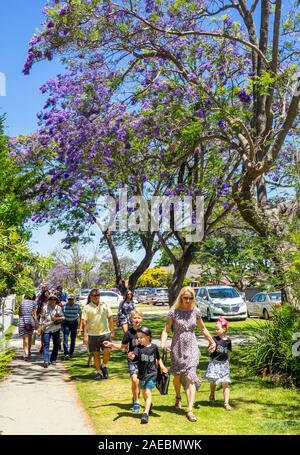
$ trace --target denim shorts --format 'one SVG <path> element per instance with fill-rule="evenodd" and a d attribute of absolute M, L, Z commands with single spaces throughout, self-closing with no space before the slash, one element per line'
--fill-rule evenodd
<path fill-rule="evenodd" d="M 140 380 L 140 385 L 141 389 L 146 389 L 146 388 L 150 389 L 154 389 L 156 386 L 156 381 L 152 379 L 148 379 L 150 380 Z"/>
<path fill-rule="evenodd" d="M 131 376 L 135 374 L 138 374 L 138 366 L 137 362 L 129 361 L 128 362 L 128 368 L 130 375 Z"/>

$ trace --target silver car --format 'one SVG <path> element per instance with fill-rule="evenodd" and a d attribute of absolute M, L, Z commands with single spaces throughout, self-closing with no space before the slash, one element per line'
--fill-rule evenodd
<path fill-rule="evenodd" d="M 197 305 L 201 312 L 202 317 L 206 317 L 209 321 L 214 320 L 221 316 L 225 317 L 226 319 L 237 320 L 243 320 L 247 318 L 247 309 L 245 301 L 233 287 L 227 286 L 207 286 L 199 288 L 196 297 Z"/>
<path fill-rule="evenodd" d="M 168 288 L 155 288 L 154 293 L 153 291 L 150 295 L 150 300 L 153 305 L 168 305 L 169 301 L 168 292 Z"/>
<path fill-rule="evenodd" d="M 138 303 L 143 304 L 150 304 L 150 290 L 148 289 L 141 289 L 143 288 L 135 290 L 135 294 L 137 298 L 138 302 Z"/>
<path fill-rule="evenodd" d="M 280 291 L 276 291 L 272 292 L 260 292 L 251 297 L 246 303 L 247 307 L 248 317 L 253 316 L 262 317 L 266 320 L 270 319 L 273 313 L 274 308 L 279 307 L 282 303 L 282 297 Z"/>

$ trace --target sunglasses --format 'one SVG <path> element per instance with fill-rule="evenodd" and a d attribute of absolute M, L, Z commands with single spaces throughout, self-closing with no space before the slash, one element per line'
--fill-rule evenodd
<path fill-rule="evenodd" d="M 98 297 L 101 295 L 98 293 L 96 294 L 91 294 L 91 297 Z"/>
<path fill-rule="evenodd" d="M 183 299 L 186 300 L 194 300 L 194 297 L 188 297 L 184 296 Z"/>

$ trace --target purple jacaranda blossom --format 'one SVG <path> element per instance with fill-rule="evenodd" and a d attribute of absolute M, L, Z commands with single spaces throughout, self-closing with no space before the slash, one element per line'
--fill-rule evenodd
<path fill-rule="evenodd" d="M 47 27 L 50 28 L 51 28 L 55 27 L 55 25 L 53 21 L 51 21 L 47 23 Z"/>
<path fill-rule="evenodd" d="M 195 49 L 195 54 L 199 56 L 202 56 L 203 52 L 203 48 L 199 46 L 200 47 L 197 47 L 196 51 Z"/>
<path fill-rule="evenodd" d="M 247 104 L 249 104 L 251 102 L 251 98 L 249 94 L 246 93 L 245 89 L 242 89 L 238 94 L 238 96 L 241 102 Z"/>
<path fill-rule="evenodd" d="M 232 19 L 228 16 L 223 20 L 225 21 L 223 21 L 226 26 L 231 26 L 233 23 Z"/>
<path fill-rule="evenodd" d="M 124 141 L 127 137 L 127 131 L 124 129 L 119 129 L 117 135 L 118 142 L 119 141 Z"/>
<path fill-rule="evenodd" d="M 147 100 L 143 103 L 142 108 L 145 110 L 151 110 L 152 108 L 152 104 L 150 100 Z"/>
<path fill-rule="evenodd" d="M 199 116 L 199 117 L 204 119 L 205 118 L 206 118 L 207 113 L 206 111 L 202 109 L 197 109 L 199 110 L 195 111 L 195 114 Z"/>
<path fill-rule="evenodd" d="M 109 166 L 113 164 L 114 160 L 111 158 L 105 158 L 105 163 Z"/>
<path fill-rule="evenodd" d="M 68 12 L 68 10 L 66 6 L 62 7 L 60 11 L 58 13 L 59 16 L 61 17 L 65 16 Z"/>
<path fill-rule="evenodd" d="M 193 73 L 189 73 L 187 76 L 187 77 L 189 81 L 193 81 L 197 79 L 197 76 Z"/>
<path fill-rule="evenodd" d="M 218 123 L 218 124 L 220 128 L 220 129 L 225 130 L 227 129 L 228 125 L 227 121 L 225 120 L 220 120 Z"/>
<path fill-rule="evenodd" d="M 146 0 L 145 3 L 145 9 L 146 13 L 152 13 L 154 10 L 154 0 Z"/>

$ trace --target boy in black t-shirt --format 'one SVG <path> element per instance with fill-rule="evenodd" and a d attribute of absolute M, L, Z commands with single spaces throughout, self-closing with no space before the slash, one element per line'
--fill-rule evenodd
<path fill-rule="evenodd" d="M 230 339 L 227 335 L 228 322 L 224 317 L 219 317 L 215 326 L 215 331 L 217 335 L 213 337 L 217 345 L 215 350 L 211 355 L 211 359 L 206 372 L 203 377 L 208 379 L 210 383 L 210 395 L 209 400 L 211 405 L 215 405 L 215 395 L 216 385 L 222 384 L 224 399 L 224 407 L 227 411 L 232 409 L 229 403 L 229 384 L 231 383 L 230 376 L 229 356 L 232 350 L 232 344 Z"/>
<path fill-rule="evenodd" d="M 133 310 L 130 314 L 131 324 L 132 322 L 132 327 L 126 332 L 124 334 L 121 344 L 105 341 L 103 344 L 108 347 L 112 347 L 117 349 L 121 349 L 127 352 L 133 352 L 138 345 L 138 340 L 137 331 L 141 326 L 143 315 L 139 310 Z M 137 360 L 131 361 L 133 360 L 128 359 L 128 367 L 131 379 L 131 387 L 133 399 L 132 413 L 140 413 L 140 404 L 139 399 L 140 387 L 138 375 L 138 365 Z"/>
<path fill-rule="evenodd" d="M 152 389 L 156 387 L 157 371 L 158 365 L 163 373 L 168 372 L 161 359 L 157 345 L 150 342 L 152 337 L 150 329 L 146 327 L 142 327 L 137 330 L 138 344 L 134 350 L 128 354 L 128 358 L 133 361 L 137 360 L 138 370 L 138 377 L 140 381 L 140 385 L 145 403 L 145 411 L 142 415 L 141 419 L 141 423 L 144 424 L 148 423 L 149 415 L 152 408 Z"/>

